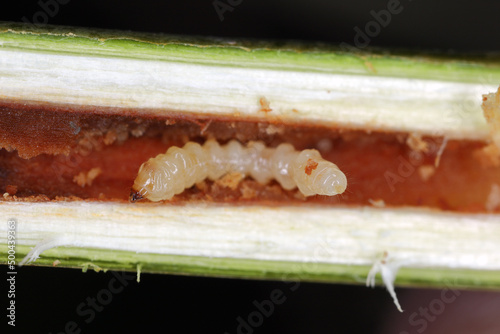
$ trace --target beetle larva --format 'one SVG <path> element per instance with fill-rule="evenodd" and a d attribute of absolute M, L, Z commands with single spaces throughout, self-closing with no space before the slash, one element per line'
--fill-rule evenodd
<path fill-rule="evenodd" d="M 182 148 L 174 147 L 169 148 L 167 152 L 149 160 L 141 165 L 130 194 L 131 202 L 144 198 L 154 201 L 169 199 L 206 178 L 216 180 L 230 172 L 236 172 L 246 176 L 250 176 L 263 185 L 275 178 L 285 190 L 290 190 L 296 187 L 306 196 L 310 196 L 318 194 L 331 196 L 343 193 L 347 186 L 347 180 L 344 174 L 335 164 L 322 158 L 318 150 L 310 149 L 297 152 L 291 144 L 282 144 L 275 148 L 268 148 L 261 142 L 250 142 L 246 148 L 234 139 L 224 146 L 220 146 L 215 140 L 208 140 L 202 147 L 199 143 L 189 142 Z"/>

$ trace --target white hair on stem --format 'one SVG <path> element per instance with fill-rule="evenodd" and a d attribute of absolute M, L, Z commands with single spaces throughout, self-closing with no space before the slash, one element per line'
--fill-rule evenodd
<path fill-rule="evenodd" d="M 366 285 L 368 287 L 375 287 L 375 278 L 377 273 L 380 272 L 383 282 L 385 286 L 393 300 L 394 303 L 399 311 L 403 312 L 396 295 L 394 287 L 394 283 L 397 273 L 401 266 L 401 264 L 393 261 L 389 261 L 387 252 L 384 252 L 383 258 L 375 261 L 367 276 Z"/>

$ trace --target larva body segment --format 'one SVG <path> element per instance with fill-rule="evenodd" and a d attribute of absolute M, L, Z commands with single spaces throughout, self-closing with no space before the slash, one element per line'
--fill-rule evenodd
<path fill-rule="evenodd" d="M 347 181 L 345 176 L 335 164 L 322 158 L 317 150 L 296 151 L 291 144 L 282 144 L 275 148 L 268 148 L 261 142 L 251 142 L 245 147 L 235 140 L 230 141 L 227 145 L 221 146 L 214 140 L 209 140 L 202 146 L 193 142 L 187 143 L 183 148 L 171 147 L 166 153 L 150 159 L 141 166 L 131 192 L 130 198 L 132 202 L 142 198 L 146 198 L 152 201 L 157 201 L 169 199 L 206 178 L 216 180 L 230 172 L 236 172 L 246 176 L 250 176 L 260 183 L 266 184 L 275 178 L 286 191 L 297 187 L 306 197 L 318 194 L 331 196 L 343 193 L 347 186 Z"/>

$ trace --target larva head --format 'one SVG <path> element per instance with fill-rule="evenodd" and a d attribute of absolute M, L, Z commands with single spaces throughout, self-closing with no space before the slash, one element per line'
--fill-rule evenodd
<path fill-rule="evenodd" d="M 130 202 L 134 202 L 142 199 L 147 197 L 148 193 L 150 193 L 152 189 L 151 178 L 152 170 L 151 166 L 150 161 L 146 161 L 148 162 L 143 163 L 140 168 L 131 190 L 130 196 L 129 198 Z"/>
<path fill-rule="evenodd" d="M 180 193 L 184 188 L 182 182 L 178 182 L 182 179 L 182 175 L 178 175 L 183 171 L 179 167 L 181 164 L 173 158 L 171 153 L 169 156 L 170 148 L 167 154 L 161 154 L 143 163 L 137 174 L 130 196 L 131 202 L 144 198 L 154 202 L 170 199 L 176 194 Z"/>
<path fill-rule="evenodd" d="M 168 189 L 168 183 L 166 179 L 168 179 L 168 170 L 167 172 L 158 165 L 157 163 L 162 160 L 157 157 L 149 160 L 141 165 L 130 194 L 130 201 L 133 202 L 145 198 L 153 201 L 157 201 L 170 198 L 174 194 L 165 194 L 165 190 Z"/>
<path fill-rule="evenodd" d="M 138 191 L 135 191 L 132 187 L 129 197 L 129 201 L 133 203 L 144 198 L 143 197 Z"/>

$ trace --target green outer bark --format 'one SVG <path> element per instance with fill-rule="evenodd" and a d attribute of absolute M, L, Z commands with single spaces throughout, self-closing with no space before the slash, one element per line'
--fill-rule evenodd
<path fill-rule="evenodd" d="M 84 272 L 91 268 L 96 271 L 121 270 L 143 273 L 155 273 L 189 275 L 249 279 L 264 279 L 301 282 L 320 282 L 358 284 L 364 284 L 370 267 L 357 265 L 353 266 L 318 263 L 301 263 L 240 259 L 154 254 L 138 254 L 133 252 L 117 251 L 101 249 L 85 249 L 69 247 L 58 247 L 44 252 L 42 257 L 36 261 L 35 266 L 53 266 L 54 261 L 59 260 L 58 267 L 81 268 Z M 500 288 L 500 271 L 459 270 L 428 268 L 402 268 L 398 273 L 395 284 L 399 286 L 426 287 L 437 287 L 452 286 L 458 288 L 467 288 L 496 289 Z M 27 246 L 16 246 L 16 253 L 17 262 L 21 260 L 31 249 Z M 7 252 L 0 252 L 2 265 L 7 256 Z M 377 281 L 381 284 L 380 276 Z"/>
<path fill-rule="evenodd" d="M 49 26 L 39 29 L 34 26 L 5 22 L 0 24 L 0 35 L 1 47 L 5 49 L 32 51 L 62 54 L 75 54 L 111 57 L 121 57 L 145 60 L 157 60 L 242 67 L 329 73 L 357 74 L 441 80 L 468 83 L 497 84 L 500 80 L 500 55 L 462 56 L 458 57 L 447 55 L 410 54 L 390 55 L 385 52 L 378 52 L 374 50 L 354 52 L 328 46 L 313 47 L 290 43 L 286 44 L 267 43 L 251 41 L 226 41 L 204 38 L 189 38 L 163 35 Z"/>

